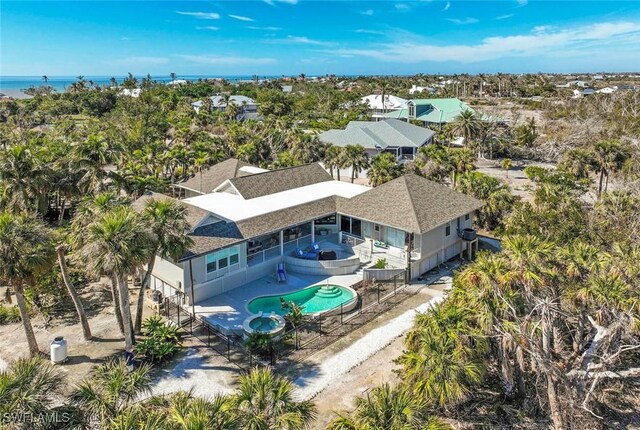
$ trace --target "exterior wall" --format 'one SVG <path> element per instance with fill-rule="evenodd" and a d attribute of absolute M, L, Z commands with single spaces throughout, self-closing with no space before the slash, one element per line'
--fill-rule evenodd
<path fill-rule="evenodd" d="M 184 189 L 185 196 L 183 197 L 185 198 L 196 197 L 202 195 L 202 194 L 195 191 L 187 190 L 189 189 Z"/>

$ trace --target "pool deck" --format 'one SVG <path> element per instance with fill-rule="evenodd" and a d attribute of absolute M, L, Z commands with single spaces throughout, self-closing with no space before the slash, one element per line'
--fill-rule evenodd
<path fill-rule="evenodd" d="M 254 298 L 267 295 L 285 294 L 314 285 L 328 283 L 348 287 L 362 280 L 362 274 L 356 274 L 333 276 L 321 276 L 294 274 L 287 273 L 287 282 L 278 283 L 275 276 L 267 276 L 227 292 L 202 301 L 195 305 L 195 311 L 197 315 L 202 317 L 225 334 L 241 334 L 243 330 L 243 322 L 250 314 L 246 308 L 247 303 Z"/>

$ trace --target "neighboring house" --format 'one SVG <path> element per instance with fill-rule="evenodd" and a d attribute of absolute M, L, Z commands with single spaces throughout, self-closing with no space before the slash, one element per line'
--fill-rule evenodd
<path fill-rule="evenodd" d="M 293 89 L 293 86 L 291 85 L 282 85 L 281 88 L 283 93 L 292 93 Z"/>
<path fill-rule="evenodd" d="M 574 89 L 573 92 L 573 98 L 580 98 L 585 96 L 589 96 L 595 94 L 595 90 L 590 88 L 586 88 L 581 90 L 579 89 Z"/>
<path fill-rule="evenodd" d="M 319 139 L 323 142 L 342 147 L 355 144 L 363 146 L 371 158 L 381 152 L 391 152 L 400 160 L 414 160 L 418 148 L 431 143 L 435 133 L 431 130 L 395 119 L 387 119 L 375 122 L 363 121 L 351 121 L 344 130 L 336 129 L 329 130 L 320 134 Z"/>
<path fill-rule="evenodd" d="M 433 126 L 442 127 L 443 125 L 454 121 L 463 111 L 468 110 L 475 112 L 469 105 L 456 98 L 434 98 L 432 99 L 412 99 L 407 102 L 407 107 L 402 109 L 396 110 L 384 115 L 387 118 L 393 118 L 416 121 L 422 122 L 425 127 Z"/>
<path fill-rule="evenodd" d="M 268 292 L 278 263 L 285 262 L 288 272 L 304 275 L 345 275 L 356 282 L 364 276 L 361 267 L 369 267 L 377 261 L 376 257 L 383 257 L 393 269 L 403 271 L 412 279 L 461 253 L 474 239 L 459 234 L 465 229 L 471 228 L 474 212 L 482 206 L 480 201 L 416 175 L 406 175 L 375 188 L 333 180 L 318 163 L 228 179 L 215 192 L 182 200 L 188 209 L 189 235 L 193 242 L 188 251 L 174 261 L 157 257 L 152 275 L 151 288 L 162 292 L 165 297 L 177 297 L 180 304 L 198 304 L 214 296 L 228 297 L 231 291 L 256 281 Z M 321 249 L 336 250 L 338 257 L 327 266 L 324 261 L 297 258 L 298 249 L 308 249 L 312 243 L 318 243 Z M 133 203 L 136 210 L 142 210 L 147 199 L 171 197 L 148 193 Z"/>
<path fill-rule="evenodd" d="M 134 98 L 138 98 L 140 95 L 142 91 L 140 88 L 128 89 L 129 88 L 124 88 L 119 91 L 118 95 L 121 96 L 128 96 Z"/>
<path fill-rule="evenodd" d="M 407 100 L 393 95 L 385 95 L 383 100 L 382 95 L 376 94 L 372 94 L 361 98 L 361 103 L 367 104 L 371 118 L 377 119 L 383 117 L 385 113 L 406 107 Z"/>
<path fill-rule="evenodd" d="M 412 94 L 419 93 L 428 92 L 432 94 L 436 94 L 436 89 L 431 87 L 416 86 L 414 83 L 409 91 L 409 94 L 414 95 Z"/>
<path fill-rule="evenodd" d="M 173 187 L 179 189 L 186 198 L 197 196 L 213 192 L 216 188 L 229 179 L 265 172 L 269 170 L 259 168 L 232 158 L 219 163 L 199 173 L 182 182 L 174 183 Z"/>
<path fill-rule="evenodd" d="M 607 94 L 611 94 L 617 91 L 618 91 L 618 87 L 614 86 L 610 87 L 607 87 L 597 90 L 596 93 Z"/>
<path fill-rule="evenodd" d="M 183 79 L 177 79 L 166 83 L 166 85 L 170 85 L 173 86 L 178 85 L 187 84 L 187 81 Z"/>
<path fill-rule="evenodd" d="M 236 117 L 237 120 L 253 119 L 258 119 L 258 104 L 251 98 L 241 95 L 232 95 L 229 99 L 229 103 L 235 105 L 238 109 L 238 114 Z M 227 106 L 224 96 L 217 95 L 210 97 L 211 103 L 211 111 L 213 112 L 217 111 L 224 112 Z M 197 114 L 205 103 L 202 101 L 197 101 L 191 104 L 196 112 Z"/>

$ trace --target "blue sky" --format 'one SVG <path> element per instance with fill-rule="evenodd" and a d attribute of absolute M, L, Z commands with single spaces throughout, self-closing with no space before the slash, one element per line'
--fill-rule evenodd
<path fill-rule="evenodd" d="M 356 74 L 470 73 L 521 72 L 637 71 L 640 67 L 640 2 L 503 0 L 499 1 L 337 1 L 275 0 L 253 1 L 104 1 L 2 1 L 0 28 L 0 75 L 122 75 L 128 72 L 160 76 L 175 72 L 181 75 L 205 74 L 209 75 Z"/>

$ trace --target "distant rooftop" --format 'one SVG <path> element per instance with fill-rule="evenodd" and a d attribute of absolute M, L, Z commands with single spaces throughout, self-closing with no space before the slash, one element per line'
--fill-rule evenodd
<path fill-rule="evenodd" d="M 380 121 L 351 121 L 344 130 L 332 129 L 320 134 L 319 136 L 320 140 L 337 146 L 344 146 L 356 144 L 360 145 L 368 149 L 385 149 L 390 146 L 393 147 L 420 147 L 431 140 L 435 132 L 427 128 L 421 127 L 396 119 L 387 119 Z"/>

